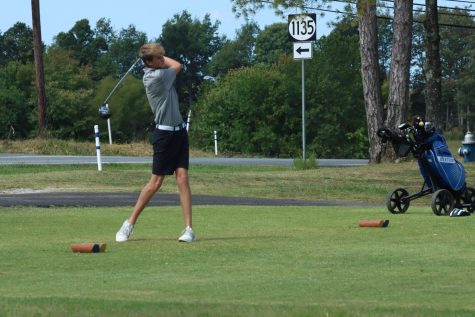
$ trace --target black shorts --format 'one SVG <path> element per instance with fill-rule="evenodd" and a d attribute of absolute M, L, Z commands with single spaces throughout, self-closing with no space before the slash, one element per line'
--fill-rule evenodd
<path fill-rule="evenodd" d="M 155 175 L 172 175 L 177 168 L 183 168 L 188 169 L 189 165 L 189 149 L 188 134 L 185 128 L 179 131 L 167 131 L 154 129 L 152 142 L 153 146 L 153 162 L 152 173 Z"/>

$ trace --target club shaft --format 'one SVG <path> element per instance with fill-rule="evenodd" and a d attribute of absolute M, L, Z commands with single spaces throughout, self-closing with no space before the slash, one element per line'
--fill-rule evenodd
<path fill-rule="evenodd" d="M 115 91 L 125 78 L 132 70 L 136 64 L 140 61 L 140 58 L 138 58 L 124 75 L 119 81 L 104 101 L 103 104 L 106 104 L 107 102 L 111 97 Z"/>

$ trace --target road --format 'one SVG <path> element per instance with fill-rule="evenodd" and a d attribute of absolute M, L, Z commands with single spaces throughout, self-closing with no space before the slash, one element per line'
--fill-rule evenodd
<path fill-rule="evenodd" d="M 0 154 L 0 165 L 12 165 L 16 164 L 33 165 L 38 165 L 59 164 L 63 165 L 74 164 L 97 164 L 97 158 L 94 156 L 76 156 L 54 155 L 39 155 L 17 154 Z M 209 157 L 192 157 L 190 160 L 190 165 L 214 165 L 237 166 L 241 165 L 248 166 L 293 166 L 293 159 L 263 158 L 237 158 Z M 102 164 L 151 164 L 152 157 L 109 156 L 101 156 Z M 368 165 L 368 160 L 363 159 L 318 159 L 317 163 L 319 167 L 338 167 Z"/>
<path fill-rule="evenodd" d="M 53 207 L 111 207 L 126 206 L 130 207 L 134 205 L 138 197 L 139 193 L 120 193 L 76 192 L 53 192 L 31 191 L 29 192 L 0 194 L 0 207 L 25 206 L 29 206 L 42 208 Z M 380 206 L 380 204 L 355 202 L 333 201 L 310 201 L 291 199 L 275 199 L 244 197 L 231 197 L 207 195 L 193 195 L 193 205 L 230 205 L 253 206 Z M 159 192 L 150 201 L 149 206 L 179 206 L 180 203 L 178 194 L 168 194 Z"/>
<path fill-rule="evenodd" d="M 77 192 L 71 193 L 59 192 L 27 191 L 25 192 L 18 192 L 0 193 L 0 207 L 21 206 L 32 206 L 39 207 L 62 206 L 66 207 L 77 206 L 133 206 L 139 193 L 85 193 Z M 244 197 L 225 197 L 206 195 L 193 195 L 193 201 L 194 205 L 250 205 L 273 206 L 370 206 L 375 204 L 346 202 L 308 201 L 288 199 L 268 199 Z M 98 164 L 95 156 L 34 155 L 14 154 L 0 154 L 0 165 L 9 165 L 20 164 L 24 165 L 71 164 Z M 293 159 L 255 158 L 233 158 L 209 157 L 207 158 L 190 158 L 190 165 L 215 165 L 236 166 L 240 165 L 255 166 L 293 166 Z M 151 157 L 102 156 L 102 162 L 106 164 L 151 164 Z M 319 166 L 328 167 L 339 167 L 364 165 L 368 164 L 368 160 L 346 159 L 321 159 L 317 161 Z M 168 205 L 179 205 L 179 199 L 178 195 L 158 193 L 150 203 L 151 206 Z"/>

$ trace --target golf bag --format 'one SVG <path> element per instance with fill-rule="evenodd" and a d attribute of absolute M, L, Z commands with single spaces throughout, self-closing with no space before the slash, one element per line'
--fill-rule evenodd
<path fill-rule="evenodd" d="M 405 213 L 409 207 L 410 201 L 427 195 L 432 194 L 431 206 L 435 215 L 448 215 L 454 208 L 464 208 L 471 212 L 475 209 L 475 189 L 466 186 L 466 178 L 464 166 L 453 157 L 442 134 L 441 134 L 427 122 L 418 117 L 418 121 L 412 125 L 406 123 L 399 126 L 399 131 L 387 128 L 378 129 L 378 135 L 384 143 L 390 141 L 398 157 L 405 157 L 411 153 L 418 160 L 419 170 L 424 181 L 421 191 L 411 195 L 403 188 L 394 189 L 388 193 L 386 204 L 389 211 L 394 214 Z"/>

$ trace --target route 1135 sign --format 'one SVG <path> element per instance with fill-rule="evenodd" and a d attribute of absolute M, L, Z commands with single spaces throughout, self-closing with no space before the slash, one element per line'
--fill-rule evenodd
<path fill-rule="evenodd" d="M 301 42 L 316 41 L 316 13 L 310 13 L 308 14 L 302 14 L 288 15 L 288 28 L 289 40 L 293 42 Z"/>

